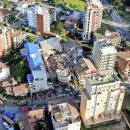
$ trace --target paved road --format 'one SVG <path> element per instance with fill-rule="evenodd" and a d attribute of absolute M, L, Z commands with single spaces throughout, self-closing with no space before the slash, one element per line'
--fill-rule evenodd
<path fill-rule="evenodd" d="M 129 33 L 128 29 L 122 28 L 116 28 L 115 27 L 116 31 L 120 32 L 123 40 L 127 40 L 130 41 L 130 31 Z M 125 22 L 120 16 L 117 12 L 113 11 L 110 15 L 114 22 L 121 23 L 121 24 L 125 23 L 126 24 Z M 106 1 L 108 0 L 102 0 L 102 3 L 106 5 L 106 4 L 109 5 L 111 5 Z"/>

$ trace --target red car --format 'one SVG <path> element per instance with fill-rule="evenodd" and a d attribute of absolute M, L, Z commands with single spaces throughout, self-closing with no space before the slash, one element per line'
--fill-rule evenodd
<path fill-rule="evenodd" d="M 20 110 L 23 112 L 29 111 L 29 107 L 24 107 Z"/>

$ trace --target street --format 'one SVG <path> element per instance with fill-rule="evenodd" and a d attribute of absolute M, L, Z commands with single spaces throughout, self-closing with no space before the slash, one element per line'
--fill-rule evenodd
<path fill-rule="evenodd" d="M 115 26 L 116 31 L 120 32 L 123 40 L 127 40 L 130 41 L 130 33 L 128 29 L 124 28 L 116 28 Z M 120 24 L 124 23 L 125 25 L 125 22 L 117 12 L 112 11 L 112 13 L 110 15 L 113 21 L 117 23 L 122 23 Z M 102 3 L 106 5 L 110 5 L 107 0 L 102 0 Z"/>

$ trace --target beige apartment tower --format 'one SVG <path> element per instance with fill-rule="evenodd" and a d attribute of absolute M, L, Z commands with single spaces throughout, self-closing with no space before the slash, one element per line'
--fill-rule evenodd
<path fill-rule="evenodd" d="M 115 77 L 117 76 L 113 75 L 110 77 L 92 77 L 87 79 L 86 84 L 86 90 L 83 91 L 81 96 L 81 100 L 80 111 L 81 118 L 86 127 L 91 127 L 105 123 L 109 123 L 115 121 L 120 121 L 121 117 L 120 113 L 125 93 L 125 88 L 122 86 L 120 86 L 120 81 Z"/>
<path fill-rule="evenodd" d="M 82 39 L 85 40 L 90 40 L 91 38 L 91 34 L 98 29 L 101 28 L 102 17 L 103 11 L 103 7 L 102 5 L 99 1 L 95 4 L 93 4 L 89 2 L 87 2 L 87 4 L 85 8 L 85 15 L 83 25 L 83 32 Z M 93 2 L 95 3 L 94 0 Z"/>
<path fill-rule="evenodd" d="M 109 75 L 113 74 L 115 65 L 116 59 L 117 50 L 115 48 L 112 44 L 108 43 L 105 41 L 96 41 L 95 43 L 94 41 L 93 56 L 93 61 L 95 65 L 97 68 L 99 74 L 104 75 L 108 75 L 109 73 Z"/>

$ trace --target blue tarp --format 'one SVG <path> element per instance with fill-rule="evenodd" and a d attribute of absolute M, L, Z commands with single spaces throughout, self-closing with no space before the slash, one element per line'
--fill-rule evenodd
<path fill-rule="evenodd" d="M 40 45 L 31 43 L 28 43 L 24 44 L 24 45 L 27 56 L 27 59 L 31 70 L 32 69 L 37 69 L 41 67 L 44 67 L 44 65 L 41 55 L 39 51 L 39 46 Z"/>
<path fill-rule="evenodd" d="M 6 112 L 6 116 L 12 120 L 16 117 L 10 112 Z"/>

